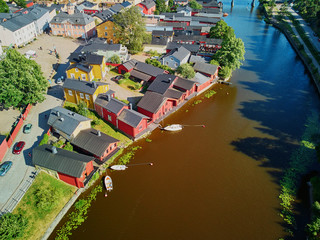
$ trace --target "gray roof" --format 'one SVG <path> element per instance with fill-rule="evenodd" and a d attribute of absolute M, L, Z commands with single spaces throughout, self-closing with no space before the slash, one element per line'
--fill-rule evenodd
<path fill-rule="evenodd" d="M 200 72 L 212 75 L 217 71 L 218 66 L 211 64 L 206 63 L 196 62 L 194 66 L 193 67 L 196 72 Z"/>
<path fill-rule="evenodd" d="M 203 22 L 211 24 L 215 24 L 219 21 L 221 20 L 219 18 L 205 17 L 192 16 L 191 19 L 192 21 L 196 21 Z"/>
<path fill-rule="evenodd" d="M 99 51 L 106 51 L 104 52 L 111 51 L 120 51 L 121 45 L 122 44 L 116 44 L 98 43 L 93 42 L 86 45 L 82 48 L 81 52 L 89 52 L 94 53 Z"/>
<path fill-rule="evenodd" d="M 32 153 L 32 160 L 33 164 L 42 167 L 61 173 L 71 176 L 75 177 L 80 178 L 85 169 L 88 162 L 94 160 L 94 157 L 81 154 L 59 148 L 56 148 L 57 152 L 55 155 L 52 151 L 53 146 L 46 144 L 33 148 Z"/>
<path fill-rule="evenodd" d="M 57 106 L 51 110 L 48 121 L 48 125 L 49 125 L 56 129 L 65 133 L 70 136 L 71 136 L 74 131 L 79 125 L 81 122 L 88 121 L 92 121 L 92 120 L 88 118 L 61 107 Z"/>
<path fill-rule="evenodd" d="M 206 61 L 204 57 L 200 56 L 191 55 L 189 59 L 189 62 L 192 63 L 200 62 L 205 63 Z"/>
<path fill-rule="evenodd" d="M 166 99 L 163 95 L 155 92 L 149 91 L 148 90 L 139 102 L 138 102 L 137 106 L 148 111 L 152 113 L 156 113 L 159 109 L 164 103 Z"/>
<path fill-rule="evenodd" d="M 131 109 L 124 109 L 120 114 L 117 119 L 135 128 L 139 125 L 143 118 L 148 118 L 148 117 L 138 112 Z"/>
<path fill-rule="evenodd" d="M 106 94 L 99 94 L 96 100 L 95 99 L 95 103 L 101 106 L 110 112 L 115 113 L 117 116 L 123 108 L 127 106 L 125 103 Z"/>
<path fill-rule="evenodd" d="M 153 66 L 153 65 L 141 62 L 137 62 L 137 63 L 134 68 L 134 69 L 149 75 L 152 76 L 156 77 L 158 75 L 164 73 L 164 70 L 160 68 Z"/>
<path fill-rule="evenodd" d="M 174 42 L 169 42 L 167 46 L 167 49 L 170 50 L 177 48 L 180 48 L 178 47 L 182 46 L 188 50 L 192 53 L 198 53 L 200 48 L 200 45 L 196 44 L 182 44 Z"/>
<path fill-rule="evenodd" d="M 74 63 L 76 64 L 72 64 L 65 70 L 71 70 L 69 69 L 77 68 L 86 72 L 90 72 L 91 71 L 93 67 L 89 65 L 78 63 Z"/>
<path fill-rule="evenodd" d="M 6 21 L 0 23 L 0 25 L 9 30 L 12 32 L 14 32 L 20 29 L 25 26 L 29 25 L 29 24 L 33 23 L 33 19 L 32 21 L 31 19 L 26 17 L 27 16 L 22 15 L 18 14 L 20 15 L 15 15 L 11 18 L 6 20 Z"/>
<path fill-rule="evenodd" d="M 133 78 L 139 79 L 145 81 L 149 81 L 151 78 L 151 76 L 142 72 L 138 71 L 134 69 L 130 72 L 130 77 L 135 77 Z"/>
<path fill-rule="evenodd" d="M 108 85 L 107 83 L 101 82 L 94 82 L 96 81 L 91 82 L 78 80 L 70 79 L 66 79 L 63 85 L 63 88 L 68 89 L 72 89 L 80 92 L 85 93 L 92 95 L 96 90 L 98 86 Z"/>
<path fill-rule="evenodd" d="M 180 91 L 175 89 L 169 88 L 171 89 L 168 89 L 164 95 L 164 97 L 176 99 L 180 99 L 183 94 L 184 93 Z"/>
<path fill-rule="evenodd" d="M 132 4 L 130 2 L 126 1 L 125 1 L 120 4 L 126 8 L 131 6 Z"/>
<path fill-rule="evenodd" d="M 190 80 L 178 77 L 174 83 L 174 87 L 177 87 L 185 90 L 189 90 L 194 86 L 194 82 Z"/>
<path fill-rule="evenodd" d="M 178 6 L 176 10 L 179 14 L 179 11 L 187 11 L 191 12 L 192 10 L 192 8 L 188 6 L 179 6 L 179 8 Z"/>
<path fill-rule="evenodd" d="M 69 60 L 73 62 L 85 64 L 89 65 L 94 64 L 102 64 L 103 60 L 104 57 L 100 55 L 95 54 L 88 52 L 74 52 L 69 56 Z"/>
<path fill-rule="evenodd" d="M 76 7 L 81 6 L 83 6 L 85 8 L 92 8 L 96 6 L 97 4 L 87 1 L 82 2 L 80 5 L 79 5 Z"/>
<path fill-rule="evenodd" d="M 99 157 L 103 156 L 105 151 L 106 151 L 110 144 L 114 143 L 119 142 L 119 140 L 112 137 L 101 132 L 100 131 L 100 136 L 98 136 L 98 131 L 92 128 L 88 129 L 86 129 L 79 132 L 79 133 L 75 138 L 71 140 L 71 143 L 92 154 Z"/>
<path fill-rule="evenodd" d="M 115 13 L 112 11 L 108 9 L 107 9 L 103 11 L 98 13 L 95 13 L 93 16 L 100 18 L 102 21 L 106 21 L 110 19 L 111 19 L 111 18 Z"/>
<path fill-rule="evenodd" d="M 147 90 L 150 91 L 155 92 L 160 94 L 164 94 L 170 87 L 176 78 L 176 76 L 175 75 L 165 74 L 159 74 L 150 85 Z"/>
<path fill-rule="evenodd" d="M 47 12 L 49 12 L 50 11 L 46 9 L 38 6 L 33 6 L 29 8 L 28 8 L 23 11 L 26 16 L 27 17 L 34 21 L 38 20 L 39 19 L 44 16 Z"/>
<path fill-rule="evenodd" d="M 211 78 L 204 75 L 201 73 L 197 72 L 195 75 L 195 76 L 192 80 L 200 84 L 203 84 L 209 81 L 210 79 Z"/>
<path fill-rule="evenodd" d="M 34 4 L 39 6 L 41 7 L 50 11 L 50 12 L 55 10 L 59 11 L 66 5 L 62 4 L 52 4 L 49 6 L 48 6 L 44 4 Z"/>
<path fill-rule="evenodd" d="M 122 64 L 122 66 L 129 70 L 134 68 L 135 66 L 138 62 L 137 60 L 133 59 L 130 60 Z"/>
<path fill-rule="evenodd" d="M 165 22 L 161 21 L 160 23 L 159 21 L 157 25 L 160 26 L 171 26 L 175 28 L 182 28 L 187 27 L 188 24 L 185 22 Z"/>
<path fill-rule="evenodd" d="M 71 15 L 68 14 L 64 12 L 60 12 L 59 14 L 54 17 L 50 23 L 53 24 L 59 24 L 69 22 L 74 25 L 86 25 L 94 21 L 94 19 L 90 16 L 84 13 L 75 13 Z"/>
<path fill-rule="evenodd" d="M 119 3 L 114 5 L 109 9 L 112 11 L 116 13 L 118 13 L 125 7 Z"/>
<path fill-rule="evenodd" d="M 166 31 L 157 30 L 153 30 L 152 33 L 153 36 L 164 36 L 168 37 L 169 36 L 173 36 L 173 31 L 168 31 L 164 30 Z"/>
<path fill-rule="evenodd" d="M 191 52 L 182 46 L 179 46 L 181 47 L 172 50 L 166 55 L 164 57 L 172 56 L 181 61 L 182 60 L 191 54 Z"/>
<path fill-rule="evenodd" d="M 173 42 L 183 41 L 187 41 L 206 42 L 208 44 L 221 45 L 222 41 L 222 39 L 207 38 L 206 36 L 200 35 L 175 35 L 173 38 Z"/>
<path fill-rule="evenodd" d="M 154 1 L 152 0 L 145 0 L 140 3 L 140 4 L 144 5 L 147 9 L 149 9 L 155 6 L 156 5 Z"/>

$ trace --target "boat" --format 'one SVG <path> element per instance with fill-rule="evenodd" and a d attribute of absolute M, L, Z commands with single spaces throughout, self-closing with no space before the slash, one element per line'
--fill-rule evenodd
<path fill-rule="evenodd" d="M 163 128 L 162 129 L 162 130 L 171 131 L 178 131 L 182 130 L 183 126 L 179 124 L 171 124 L 173 125 L 169 125 Z"/>
<path fill-rule="evenodd" d="M 228 15 L 228 13 L 223 13 L 223 17 L 227 17 Z"/>
<path fill-rule="evenodd" d="M 124 170 L 128 167 L 124 165 L 114 165 L 109 167 L 112 169 L 115 170 Z"/>
<path fill-rule="evenodd" d="M 106 177 L 105 175 L 104 181 L 105 187 L 107 191 L 109 191 L 113 190 L 113 185 L 111 177 L 107 175 Z"/>

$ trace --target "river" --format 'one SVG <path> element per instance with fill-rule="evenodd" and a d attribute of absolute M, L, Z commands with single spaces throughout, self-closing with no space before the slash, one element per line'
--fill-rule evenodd
<path fill-rule="evenodd" d="M 249 1 L 236 1 L 234 8 L 230 10 L 230 2 L 224 1 L 224 11 L 230 14 L 224 20 L 235 29 L 236 35 L 244 41 L 246 50 L 245 61 L 241 69 L 235 71 L 231 79 L 232 85 L 216 85 L 213 89 L 218 93 L 208 100 L 202 96 L 197 97 L 203 102 L 193 106 L 191 101 L 178 111 L 165 120 L 164 124 L 174 123 L 189 124 L 205 124 L 206 128 L 186 127 L 181 132 L 173 133 L 163 132 L 156 130 L 149 136 L 151 143 L 141 140 L 135 144 L 143 148 L 137 151 L 132 163 L 154 162 L 154 166 L 133 166 L 122 172 L 111 172 L 115 189 L 105 198 L 103 193 L 99 194 L 90 211 L 84 224 L 72 233 L 71 239 L 86 239 L 139 240 L 143 239 L 166 240 L 220 239 L 229 240 L 239 239 L 250 240 L 264 239 L 273 240 L 285 236 L 279 214 L 280 207 L 278 197 L 280 189 L 279 182 L 283 170 L 287 165 L 291 153 L 296 147 L 304 130 L 307 117 L 320 106 L 318 95 L 302 63 L 283 34 L 262 20 L 257 7 L 250 9 Z"/>

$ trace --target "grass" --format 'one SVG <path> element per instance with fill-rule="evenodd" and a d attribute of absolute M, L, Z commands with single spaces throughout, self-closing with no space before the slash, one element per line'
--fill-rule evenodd
<path fill-rule="evenodd" d="M 120 86 L 121 86 L 130 90 L 139 90 L 141 88 L 141 84 L 134 81 L 130 79 L 122 79 L 118 81 Z"/>
<path fill-rule="evenodd" d="M 88 110 L 88 118 L 92 119 L 93 121 L 92 127 L 95 129 L 99 130 L 104 133 L 119 140 L 120 140 L 121 144 L 125 146 L 129 145 L 131 142 L 131 140 L 126 136 L 120 132 L 113 126 L 108 123 L 98 115 L 95 111 L 91 110 Z M 64 105 L 65 108 L 70 109 L 74 109 L 76 112 L 78 108 L 76 104 L 68 102 L 65 102 Z"/>
<path fill-rule="evenodd" d="M 13 212 L 15 214 L 22 214 L 29 221 L 28 228 L 20 239 L 40 239 L 57 215 L 73 195 L 76 190 L 76 187 L 67 184 L 41 171 L 33 183 Z M 36 205 L 35 191 L 40 187 L 48 187 L 50 186 L 60 190 L 60 194 L 57 202 L 53 206 L 53 207 L 46 211 L 39 208 Z"/>

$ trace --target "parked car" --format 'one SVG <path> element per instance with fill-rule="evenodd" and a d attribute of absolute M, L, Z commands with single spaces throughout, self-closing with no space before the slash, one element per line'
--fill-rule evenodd
<path fill-rule="evenodd" d="M 118 81 L 119 81 L 119 80 L 124 78 L 122 75 L 118 75 L 114 77 L 110 80 Z"/>
<path fill-rule="evenodd" d="M 29 123 L 25 125 L 23 131 L 26 135 L 27 134 L 31 132 L 32 125 L 33 124 Z"/>
<path fill-rule="evenodd" d="M 3 176 L 8 172 L 12 165 L 13 164 L 12 161 L 8 161 L 4 162 L 4 163 L 0 165 L 0 176 Z"/>
<path fill-rule="evenodd" d="M 20 154 L 23 149 L 25 145 L 25 142 L 23 141 L 19 141 L 15 146 L 13 150 L 13 154 Z"/>
<path fill-rule="evenodd" d="M 57 84 L 61 84 L 62 83 L 62 79 L 60 78 L 59 77 L 56 81 Z"/>

